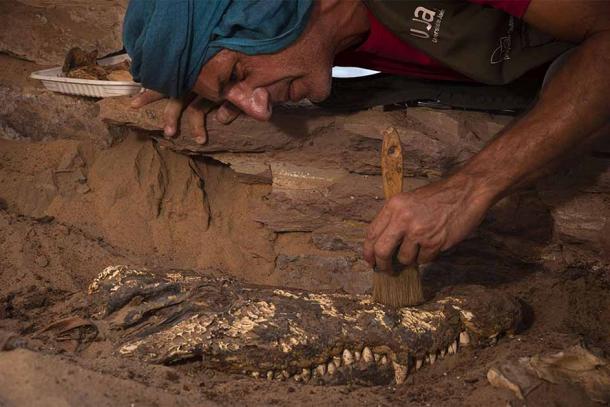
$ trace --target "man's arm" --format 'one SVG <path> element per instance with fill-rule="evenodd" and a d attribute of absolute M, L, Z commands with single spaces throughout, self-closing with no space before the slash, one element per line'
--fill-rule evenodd
<path fill-rule="evenodd" d="M 470 160 L 457 172 L 446 179 L 411 192 L 400 194 L 388 202 L 370 226 L 364 246 L 364 259 L 381 270 L 390 270 L 392 256 L 398 248 L 398 260 L 405 264 L 429 262 L 440 252 L 458 243 L 480 224 L 488 208 L 509 191 L 533 181 L 548 167 L 585 140 L 610 124 L 610 3 L 606 1 L 563 1 L 533 0 L 523 18 L 526 22 L 558 38 L 578 43 L 568 60 L 555 74 L 542 90 L 534 107 Z"/>

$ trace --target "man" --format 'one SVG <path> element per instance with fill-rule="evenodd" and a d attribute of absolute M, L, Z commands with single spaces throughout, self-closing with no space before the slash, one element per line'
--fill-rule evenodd
<path fill-rule="evenodd" d="M 155 92 L 143 93 L 132 102 L 137 108 L 167 95 L 171 96 L 165 112 L 165 135 L 175 136 L 183 108 L 197 142 L 205 142 L 205 115 L 210 109 L 210 101 L 219 106 L 214 117 L 227 124 L 241 112 L 261 121 L 270 119 L 274 103 L 307 98 L 315 102 L 324 100 L 330 92 L 332 66 L 336 59 L 387 72 L 438 79 L 473 80 L 489 83 L 507 83 L 539 66 L 544 65 L 563 54 L 563 61 L 544 85 L 535 105 L 467 163 L 444 179 L 390 199 L 370 225 L 364 245 L 364 258 L 378 270 L 389 271 L 394 253 L 402 264 L 429 263 L 441 252 L 457 244 L 478 226 L 489 208 L 509 192 L 539 178 L 579 144 L 610 131 L 610 1 L 490 0 L 416 1 L 405 2 L 336 0 L 254 1 L 131 1 L 125 24 L 125 45 L 134 61 L 133 76 Z M 544 39 L 541 32 L 554 36 Z"/>

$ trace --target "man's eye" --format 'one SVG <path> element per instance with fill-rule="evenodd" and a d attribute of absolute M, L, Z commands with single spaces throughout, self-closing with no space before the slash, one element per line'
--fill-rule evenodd
<path fill-rule="evenodd" d="M 229 82 L 236 82 L 238 80 L 238 76 L 236 71 L 234 67 L 233 70 L 232 70 L 229 78 Z"/>
<path fill-rule="evenodd" d="M 234 64 L 232 67 L 229 77 L 222 75 L 219 79 L 218 87 L 219 91 L 218 93 L 219 97 L 224 97 L 228 87 L 239 81 L 240 79 L 236 65 Z"/>

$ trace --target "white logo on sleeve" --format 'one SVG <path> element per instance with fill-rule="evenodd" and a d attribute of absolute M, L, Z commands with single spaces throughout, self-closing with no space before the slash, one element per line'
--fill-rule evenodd
<path fill-rule="evenodd" d="M 428 39 L 432 38 L 432 43 L 437 43 L 441 25 L 445 10 L 443 9 L 435 9 L 431 10 L 421 6 L 419 6 L 414 11 L 414 16 L 411 20 L 413 24 L 409 31 L 412 36 L 423 39 Z"/>
<path fill-rule="evenodd" d="M 493 51 L 490 58 L 490 64 L 497 64 L 506 61 L 510 60 L 510 53 L 512 46 L 512 34 L 514 30 L 514 19 L 512 16 L 509 20 L 509 26 L 506 35 L 499 39 L 498 45 Z"/>

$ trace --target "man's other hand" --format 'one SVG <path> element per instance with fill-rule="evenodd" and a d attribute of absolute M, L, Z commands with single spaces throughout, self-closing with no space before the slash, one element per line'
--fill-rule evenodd
<path fill-rule="evenodd" d="M 179 133 L 181 119 L 183 114 L 185 115 L 190 131 L 192 137 L 198 144 L 205 144 L 207 140 L 206 121 L 210 112 L 215 109 L 216 105 L 201 97 L 192 93 L 182 99 L 168 99 L 163 115 L 164 133 L 164 137 L 169 138 L 176 137 Z M 239 115 L 240 111 L 229 103 L 225 102 L 215 110 L 215 119 L 221 123 L 225 124 L 229 124 Z M 131 107 L 137 109 L 164 98 L 164 95 L 158 92 L 150 90 L 145 91 L 135 96 L 131 102 Z"/>
<path fill-rule="evenodd" d="M 364 245 L 364 259 L 379 271 L 392 272 L 392 258 L 396 255 L 399 262 L 405 265 L 422 264 L 432 261 L 440 252 L 448 249 L 463 240 L 479 225 L 492 202 L 483 191 L 478 190 L 474 182 L 466 177 L 455 176 L 409 192 L 403 192 L 391 198 L 369 226 Z"/>

